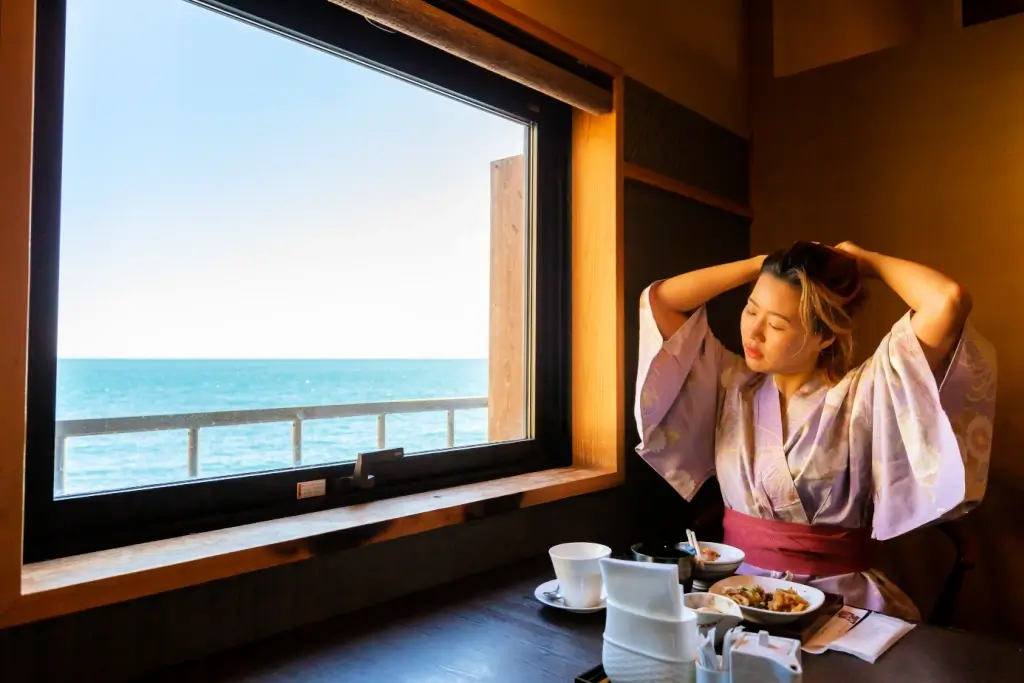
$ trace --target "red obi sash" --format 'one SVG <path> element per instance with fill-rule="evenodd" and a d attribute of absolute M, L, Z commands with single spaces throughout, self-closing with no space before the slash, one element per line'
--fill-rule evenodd
<path fill-rule="evenodd" d="M 724 520 L 724 543 L 744 550 L 746 563 L 762 569 L 819 577 L 863 571 L 871 568 L 874 555 L 875 542 L 871 539 L 870 528 L 852 529 L 820 525 L 811 525 L 755 518 L 726 508 Z"/>

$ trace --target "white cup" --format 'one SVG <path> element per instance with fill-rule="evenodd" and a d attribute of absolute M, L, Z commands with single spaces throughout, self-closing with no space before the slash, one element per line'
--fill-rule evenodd
<path fill-rule="evenodd" d="M 600 560 L 611 556 L 611 549 L 601 544 L 582 542 L 560 544 L 550 548 L 549 552 L 564 602 L 570 608 L 588 608 L 598 606 L 602 600 L 603 584 L 600 564 Z"/>

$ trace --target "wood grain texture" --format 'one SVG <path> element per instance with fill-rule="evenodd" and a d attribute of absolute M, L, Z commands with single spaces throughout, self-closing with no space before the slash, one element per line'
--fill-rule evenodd
<path fill-rule="evenodd" d="M 398 31 L 592 114 L 608 113 L 612 108 L 612 93 L 577 76 L 421 0 L 329 0 L 334 3 L 394 30 Z"/>
<path fill-rule="evenodd" d="M 673 179 L 633 163 L 625 163 L 623 171 L 625 177 L 668 191 L 743 217 L 752 218 L 753 214 L 749 206 L 721 197 L 688 183 Z"/>
<path fill-rule="evenodd" d="M 650 170 L 658 174 L 696 187 L 727 200 L 741 204 L 749 204 L 749 142 L 742 137 L 635 79 L 627 77 L 625 88 L 625 108 L 628 114 L 624 123 L 624 161 Z"/>
<path fill-rule="evenodd" d="M 17 600 L 21 584 L 26 393 L 27 332 L 33 104 L 35 2 L 31 0 L 4 0 L 0 7 L 0 329 L 4 330 L 0 337 L 0 613 Z"/>
<path fill-rule="evenodd" d="M 525 156 L 520 155 L 492 162 L 490 181 L 491 192 L 489 330 L 488 375 L 488 442 L 521 439 L 527 437 L 525 418 L 525 302 L 527 230 L 525 195 Z"/>
<path fill-rule="evenodd" d="M 464 0 L 464 1 L 521 30 L 537 38 L 584 63 L 614 77 L 622 76 L 624 71 L 621 66 L 603 57 L 506 4 L 497 0 Z"/>
<path fill-rule="evenodd" d="M 434 683 L 567 683 L 601 662 L 605 613 L 571 614 L 541 606 L 532 596 L 535 587 L 552 576 L 549 558 L 538 557 L 299 631 L 229 653 L 141 678 L 137 683 L 297 683 L 423 681 Z M 804 682 L 856 681 L 860 683 L 900 683 L 919 680 L 933 683 L 1017 681 L 1024 658 L 1024 648 L 1008 640 L 919 625 L 874 664 L 837 652 L 803 657 Z"/>
<path fill-rule="evenodd" d="M 550 546 L 568 540 L 586 539 L 623 549 L 636 539 L 623 512 L 625 504 L 620 487 L 440 529 L 195 586 L 6 629 L 0 629 L 0 660 L 5 666 L 0 678 L 5 683 L 57 682 L 92 683 L 119 683 L 175 665 L 202 660 L 297 629 L 309 627 L 317 631 L 326 620 L 348 621 L 357 628 L 364 616 L 356 611 L 395 599 L 408 606 L 421 602 L 417 593 L 544 554 Z M 344 672 L 331 669 L 322 674 L 327 681 L 347 680 Z"/>
<path fill-rule="evenodd" d="M 623 277 L 623 221 L 622 134 L 623 78 L 616 78 L 614 86 L 616 112 L 597 116 L 576 110 L 573 117 L 572 188 L 572 434 L 574 466 L 608 469 L 623 477 L 624 470 Z"/>
<path fill-rule="evenodd" d="M 618 483 L 617 474 L 576 468 L 560 468 L 485 482 L 177 538 L 28 565 L 22 570 L 22 597 L 0 617 L 0 628 L 185 587 L 436 529 L 612 487 Z"/>

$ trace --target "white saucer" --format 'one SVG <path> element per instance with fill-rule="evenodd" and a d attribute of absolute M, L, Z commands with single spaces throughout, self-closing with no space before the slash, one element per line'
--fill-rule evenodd
<path fill-rule="evenodd" d="M 602 597 L 600 604 L 594 607 L 580 608 L 569 607 L 562 602 L 556 601 L 551 599 L 543 594 L 546 592 L 554 592 L 558 587 L 558 583 L 557 579 L 553 579 L 542 584 L 536 588 L 534 594 L 536 599 L 545 605 L 554 608 L 576 613 L 591 613 L 600 611 L 605 609 L 605 598 Z"/>

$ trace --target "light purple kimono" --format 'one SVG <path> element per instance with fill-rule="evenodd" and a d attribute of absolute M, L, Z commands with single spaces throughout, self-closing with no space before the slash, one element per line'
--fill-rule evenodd
<path fill-rule="evenodd" d="M 651 313 L 649 287 L 642 296 L 635 417 L 642 441 L 636 452 L 689 501 L 706 479 L 717 474 L 726 507 L 762 519 L 853 528 L 871 527 L 873 539 L 886 540 L 930 523 L 962 515 L 981 502 L 986 488 L 996 392 L 996 361 L 994 348 L 967 324 L 942 382 L 938 384 L 911 326 L 909 313 L 896 323 L 871 357 L 832 387 L 821 378 L 810 381 L 789 399 L 784 430 L 778 391 L 771 377 L 749 371 L 743 358 L 726 350 L 710 331 L 703 307 L 693 314 L 671 338 L 664 340 Z M 791 577 L 843 596 L 849 604 L 916 620 L 920 615 L 910 598 L 876 570 L 823 577 L 795 575 Z M 785 574 L 743 564 L 739 572 L 783 578 Z"/>

